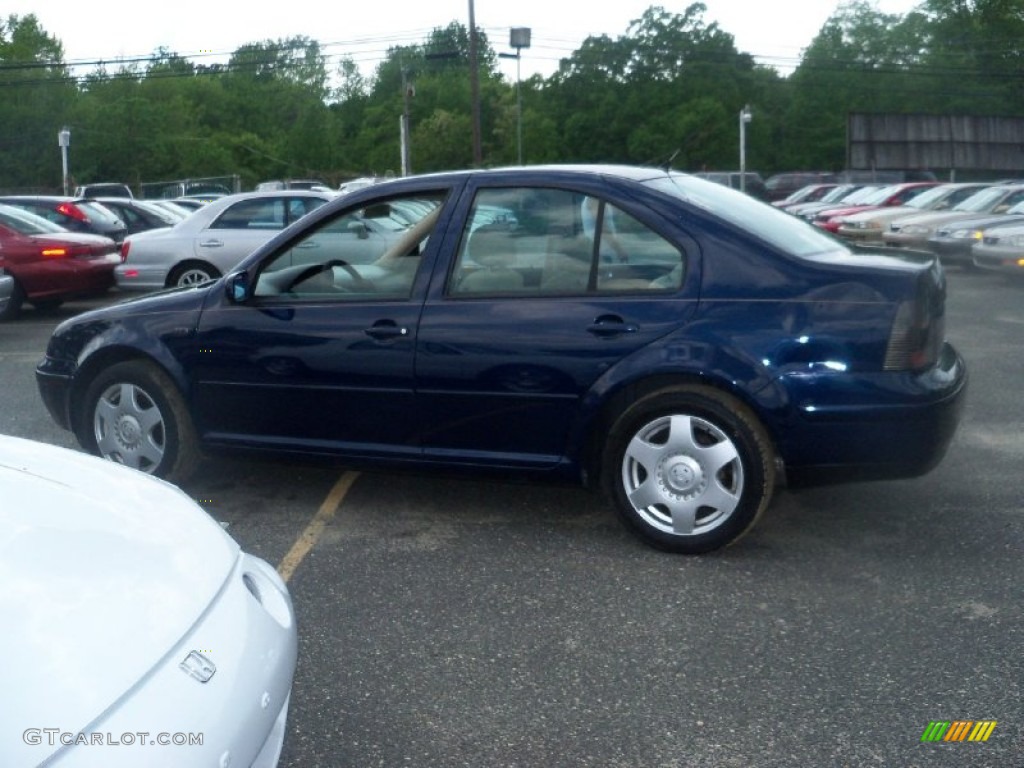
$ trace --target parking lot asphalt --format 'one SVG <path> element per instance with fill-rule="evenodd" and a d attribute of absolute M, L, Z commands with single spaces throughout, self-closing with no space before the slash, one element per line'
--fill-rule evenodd
<path fill-rule="evenodd" d="M 356 766 L 634 766 L 638 768 L 788 766 L 1018 766 L 1024 753 L 1022 530 L 1024 415 L 1018 396 L 1024 376 L 1024 285 L 994 275 L 949 272 L 948 335 L 968 360 L 972 382 L 964 422 L 944 463 L 920 479 L 781 491 L 758 526 L 736 545 L 718 554 L 695 558 L 658 553 L 635 540 L 620 526 L 605 499 L 581 489 L 459 480 L 437 476 L 361 473 L 338 491 L 344 468 L 211 457 L 185 488 L 248 549 L 278 566 L 291 555 L 290 583 L 299 621 L 300 655 L 282 766 L 297 768 Z M 32 372 L 57 321 L 90 305 L 76 302 L 46 315 L 27 310 L 17 321 L 0 325 L 0 432 L 72 447 L 75 441 L 51 423 L 36 392 Z M 922 742 L 930 721 L 993 720 L 998 724 L 984 743 Z"/>

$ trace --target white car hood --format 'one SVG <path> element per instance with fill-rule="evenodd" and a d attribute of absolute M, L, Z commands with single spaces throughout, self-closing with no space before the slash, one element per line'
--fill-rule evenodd
<path fill-rule="evenodd" d="M 76 452 L 0 435 L 0 644 L 3 667 L 0 741 L 19 744 L 25 728 L 56 728 L 69 732 L 80 732 L 144 677 L 200 617 L 223 586 L 239 554 L 239 547 L 222 528 L 177 488 L 137 472 Z"/>

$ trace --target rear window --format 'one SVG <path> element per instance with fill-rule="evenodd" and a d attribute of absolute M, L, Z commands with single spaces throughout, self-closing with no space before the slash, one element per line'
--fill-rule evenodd
<path fill-rule="evenodd" d="M 112 228 L 116 228 L 122 224 L 121 220 L 113 213 L 108 209 L 99 203 L 86 201 L 80 201 L 74 204 L 84 212 L 90 221 L 98 224 L 102 224 Z"/>
<path fill-rule="evenodd" d="M 802 258 L 818 257 L 830 253 L 840 256 L 850 254 L 849 249 L 840 242 L 800 219 L 727 187 L 690 176 L 667 175 L 649 180 L 645 184 L 650 187 L 703 209 L 770 244 L 782 252 Z"/>
<path fill-rule="evenodd" d="M 43 234 L 52 234 L 66 232 L 65 228 L 42 217 L 11 206 L 0 206 L 0 224 L 12 230 L 26 235 Z"/>

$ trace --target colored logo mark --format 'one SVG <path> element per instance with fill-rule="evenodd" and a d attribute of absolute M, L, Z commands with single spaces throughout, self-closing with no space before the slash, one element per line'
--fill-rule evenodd
<path fill-rule="evenodd" d="M 981 721 L 930 721 L 921 737 L 921 742 L 933 742 L 944 741 L 948 742 L 977 741 L 987 741 L 998 722 L 990 719 Z"/>

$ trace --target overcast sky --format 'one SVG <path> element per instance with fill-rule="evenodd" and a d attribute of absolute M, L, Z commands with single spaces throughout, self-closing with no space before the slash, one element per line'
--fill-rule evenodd
<path fill-rule="evenodd" d="M 468 26 L 469 0 L 376 0 L 372 2 L 299 3 L 226 2 L 222 0 L 174 0 L 155 3 L 136 0 L 44 0 L 6 0 L 0 14 L 23 16 L 34 12 L 45 30 L 63 43 L 67 62 L 147 56 L 161 46 L 187 57 L 206 55 L 209 62 L 221 61 L 242 44 L 302 35 L 319 41 L 332 60 L 349 54 L 370 74 L 392 44 L 421 44 L 432 29 L 458 21 Z M 690 2 L 652 2 L 648 0 L 606 0 L 602 2 L 570 0 L 474 0 L 476 25 L 485 31 L 497 51 L 508 51 L 509 27 L 520 26 L 532 29 L 532 47 L 522 51 L 522 76 L 537 72 L 547 76 L 589 35 L 606 34 L 613 38 L 625 34 L 630 23 L 653 4 L 681 14 Z M 737 48 L 787 72 L 839 3 L 828 0 L 706 0 L 705 23 L 717 22 L 720 28 L 734 36 Z M 884 13 L 907 13 L 920 0 L 878 0 L 875 5 Z M 510 78 L 515 76 L 515 63 L 506 61 L 501 65 Z"/>

